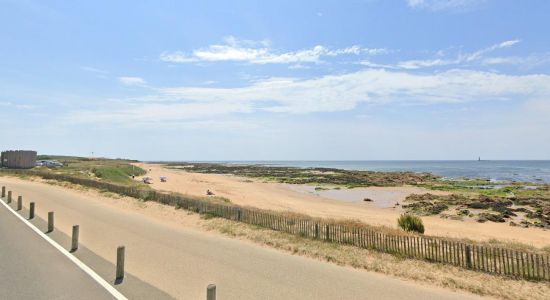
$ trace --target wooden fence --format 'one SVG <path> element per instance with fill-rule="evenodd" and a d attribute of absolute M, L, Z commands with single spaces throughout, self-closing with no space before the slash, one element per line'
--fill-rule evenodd
<path fill-rule="evenodd" d="M 100 189 L 149 201 L 153 201 L 197 212 L 227 219 L 255 225 L 304 237 L 334 243 L 345 244 L 379 251 L 405 257 L 452 265 L 472 270 L 518 278 L 533 280 L 550 280 L 550 268 L 549 255 L 509 249 L 472 244 L 440 238 L 405 234 L 401 235 L 383 233 L 369 227 L 326 222 L 304 216 L 289 216 L 279 213 L 229 204 L 213 203 L 206 200 L 187 197 L 181 194 L 167 194 L 148 189 L 116 185 L 94 180 L 44 172 L 11 170 L 8 172 L 39 176 L 43 178 L 70 182 L 76 184 Z"/>

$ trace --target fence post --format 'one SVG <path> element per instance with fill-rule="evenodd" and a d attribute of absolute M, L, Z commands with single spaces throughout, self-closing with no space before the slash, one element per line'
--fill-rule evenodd
<path fill-rule="evenodd" d="M 330 238 L 329 229 L 329 225 L 327 225 L 329 224 L 325 225 L 325 240 L 327 240 L 327 242 Z"/>
<path fill-rule="evenodd" d="M 319 239 L 319 224 L 315 223 L 315 238 L 318 239 Z"/>
<path fill-rule="evenodd" d="M 79 230 L 79 225 L 74 225 L 72 228 L 72 237 L 71 252 L 73 252 L 77 250 L 78 248 Z"/>
<path fill-rule="evenodd" d="M 207 300 L 216 300 L 216 285 L 214 284 L 209 284 L 207 287 Z"/>
<path fill-rule="evenodd" d="M 2 191 L 1 196 L 3 199 L 6 195 L 6 187 L 4 186 L 2 186 Z"/>
<path fill-rule="evenodd" d="M 35 214 L 35 204 L 34 202 L 30 202 L 29 213 L 29 219 L 33 219 Z"/>
<path fill-rule="evenodd" d="M 8 204 L 12 202 L 12 191 L 8 191 L 7 200 L 7 202 Z"/>
<path fill-rule="evenodd" d="M 117 253 L 116 272 L 116 281 L 121 281 L 124 277 L 124 271 L 125 251 L 125 246 L 119 246 L 117 249 Z"/>
<path fill-rule="evenodd" d="M 237 220 L 240 221 L 241 221 L 241 212 L 240 208 L 237 212 Z"/>
<path fill-rule="evenodd" d="M 48 212 L 48 231 L 46 232 L 53 232 L 54 228 L 54 212 Z"/>
<path fill-rule="evenodd" d="M 22 196 L 18 196 L 17 205 L 17 209 L 18 211 L 22 210 Z"/>
<path fill-rule="evenodd" d="M 471 269 L 472 267 L 472 262 L 471 251 L 471 247 L 470 245 L 466 245 L 466 258 L 467 268 Z"/>

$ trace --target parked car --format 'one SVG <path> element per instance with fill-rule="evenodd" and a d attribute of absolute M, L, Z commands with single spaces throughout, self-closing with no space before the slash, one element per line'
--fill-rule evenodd
<path fill-rule="evenodd" d="M 63 166 L 63 163 L 60 162 L 56 160 L 40 160 L 36 162 L 36 166 Z"/>

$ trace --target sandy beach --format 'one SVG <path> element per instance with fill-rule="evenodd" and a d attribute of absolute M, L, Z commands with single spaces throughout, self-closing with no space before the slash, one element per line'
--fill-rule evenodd
<path fill-rule="evenodd" d="M 317 217 L 358 220 L 373 225 L 381 225 L 396 228 L 396 220 L 402 212 L 400 206 L 393 207 L 395 202 L 402 202 L 406 196 L 412 193 L 423 193 L 429 191 L 422 188 L 409 186 L 399 187 L 376 187 L 334 190 L 315 190 L 315 186 L 297 185 L 291 185 L 276 183 L 269 183 L 236 176 L 194 173 L 164 168 L 159 165 L 142 163 L 136 164 L 149 172 L 145 175 L 153 178 L 152 188 L 164 191 L 169 191 L 198 196 L 205 196 L 208 189 L 218 196 L 225 197 L 235 204 L 279 211 L 289 211 L 302 213 Z M 426 234 L 459 238 L 466 238 L 479 241 L 495 239 L 512 242 L 519 242 L 539 247 L 548 246 L 550 241 L 550 232 L 535 228 L 521 228 L 493 222 L 479 223 L 471 220 L 467 221 L 462 221 L 443 219 L 437 216 L 423 217 L 426 228 Z M 168 176 L 167 182 L 160 182 L 159 176 Z M 363 202 L 362 198 L 370 198 L 374 202 Z"/>
<path fill-rule="evenodd" d="M 333 264 L 310 258 L 279 251 L 244 240 L 229 238 L 218 232 L 205 230 L 201 218 L 197 215 L 154 202 L 143 202 L 127 197 L 105 197 L 95 191 L 70 189 L 48 184 L 40 180 L 35 182 L 15 178 L 1 177 L 0 183 L 24 198 L 24 207 L 28 208 L 29 199 L 37 202 L 37 217 L 45 219 L 48 211 L 56 211 L 55 230 L 70 236 L 73 224 L 79 224 L 81 229 L 80 244 L 109 263 L 115 264 L 115 250 L 118 245 L 126 245 L 125 272 L 167 294 L 153 299 L 205 299 L 205 286 L 215 282 L 221 299 L 363 299 L 365 289 L 369 290 L 369 295 L 377 299 L 395 299 L 399 298 L 422 299 L 482 299 L 466 292 L 454 291 Z M 93 269 L 98 267 L 95 260 L 88 257 L 79 258 Z M 104 280 L 114 280 L 114 264 L 105 275 Z M 117 287 L 122 290 L 130 288 L 125 280 Z M 150 299 L 132 293 L 130 299 Z M 79 256 L 81 249 L 74 253 Z"/>

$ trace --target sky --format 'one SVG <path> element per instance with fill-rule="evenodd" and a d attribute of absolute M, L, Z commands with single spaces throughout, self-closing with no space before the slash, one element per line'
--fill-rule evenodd
<path fill-rule="evenodd" d="M 0 0 L 0 149 L 33 149 L 40 153 L 131 158 L 143 160 L 416 160 L 509 159 L 550 159 L 550 1 L 471 0 L 236 1 L 59 1 Z"/>

